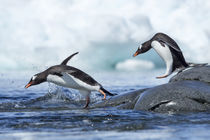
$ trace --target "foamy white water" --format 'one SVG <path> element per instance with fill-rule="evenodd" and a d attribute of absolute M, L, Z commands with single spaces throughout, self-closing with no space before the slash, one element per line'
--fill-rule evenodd
<path fill-rule="evenodd" d="M 210 41 L 210 1 L 204 0 L 179 0 L 173 1 L 161 0 L 157 1 L 153 0 L 131 0 L 127 1 L 117 0 L 79 0 L 21 0 L 8 0 L 10 1 L 0 0 L 0 70 L 16 70 L 43 69 L 47 66 L 58 64 L 66 57 L 77 51 L 81 53 L 69 62 L 73 65 L 86 70 L 111 70 L 115 69 L 126 70 L 139 70 L 140 67 L 146 67 L 146 69 L 153 69 L 159 67 L 164 66 L 162 60 L 153 52 L 142 55 L 132 59 L 132 55 L 136 50 L 139 44 L 150 38 L 155 32 L 162 32 L 166 33 L 176 40 L 182 49 L 187 61 L 200 62 L 210 62 L 210 49 L 209 45 Z M 142 62 L 149 61 L 149 63 L 139 63 Z"/>

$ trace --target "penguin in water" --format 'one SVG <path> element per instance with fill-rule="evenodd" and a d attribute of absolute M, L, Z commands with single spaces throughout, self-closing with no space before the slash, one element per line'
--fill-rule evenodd
<path fill-rule="evenodd" d="M 106 94 L 111 95 L 109 96 L 114 96 L 115 94 L 110 93 L 110 92 L 103 88 L 103 86 L 90 76 L 84 72 L 76 68 L 69 66 L 67 66 L 67 62 L 75 55 L 79 53 L 77 52 L 73 54 L 65 59 L 60 65 L 56 65 L 51 67 L 44 71 L 34 75 L 29 82 L 25 87 L 25 88 L 45 82 L 50 82 L 60 86 L 71 88 L 79 90 L 80 93 L 86 97 L 86 104 L 83 108 L 87 108 L 89 104 L 90 100 L 90 95 L 91 91 L 97 91 L 104 95 L 104 98 L 102 99 L 106 99 Z"/>
<path fill-rule="evenodd" d="M 139 46 L 137 50 L 133 56 L 134 57 L 138 55 L 146 52 L 153 48 L 164 61 L 166 66 L 166 71 L 164 75 L 156 77 L 157 78 L 164 78 L 168 76 L 177 70 L 180 72 L 185 69 L 189 67 L 204 66 L 208 64 L 206 63 L 200 64 L 188 63 L 186 62 L 181 50 L 177 44 L 172 38 L 167 35 L 163 33 L 156 33 L 151 39 L 145 42 Z"/>

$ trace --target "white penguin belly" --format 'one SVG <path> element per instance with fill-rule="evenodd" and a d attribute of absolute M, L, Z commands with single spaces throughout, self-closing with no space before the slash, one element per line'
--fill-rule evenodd
<path fill-rule="evenodd" d="M 172 72 L 173 62 L 173 58 L 171 52 L 169 48 L 165 43 L 164 45 L 166 46 L 162 46 L 158 41 L 152 41 L 151 45 L 162 59 L 163 59 L 166 65 L 166 70 L 165 75 L 170 75 Z"/>
<path fill-rule="evenodd" d="M 98 86 L 93 86 L 86 83 L 74 77 L 67 73 L 62 73 L 63 76 L 60 77 L 56 75 L 48 75 L 47 77 L 47 81 L 50 82 L 51 82 L 60 86 L 76 89 L 82 90 L 95 91 L 99 90 L 100 88 L 99 84 Z"/>

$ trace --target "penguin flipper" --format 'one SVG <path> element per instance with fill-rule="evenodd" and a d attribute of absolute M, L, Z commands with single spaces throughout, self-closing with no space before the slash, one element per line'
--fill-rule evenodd
<path fill-rule="evenodd" d="M 167 42 L 163 40 L 160 39 L 158 40 L 161 44 L 162 46 L 162 43 L 165 44 L 173 49 L 178 52 L 182 52 L 181 51 L 177 44 L 173 44 L 169 42 Z M 165 47 L 164 45 L 163 47 Z"/>
<path fill-rule="evenodd" d="M 62 65 L 66 65 L 69 60 L 75 55 L 79 53 L 80 52 L 77 52 L 73 54 L 66 58 L 61 64 Z"/>

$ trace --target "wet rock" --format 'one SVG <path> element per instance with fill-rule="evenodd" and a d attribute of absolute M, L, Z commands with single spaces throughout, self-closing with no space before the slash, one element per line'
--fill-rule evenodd
<path fill-rule="evenodd" d="M 102 102 L 93 104 L 90 108 L 110 107 L 114 107 L 117 109 L 130 109 L 147 111 L 160 112 L 186 112 L 201 111 L 205 111 L 210 110 L 210 66 L 205 66 L 199 67 L 189 69 L 182 72 L 176 75 L 170 79 L 169 83 L 158 86 L 148 89 L 143 89 L 120 95 L 112 97 L 111 99 L 103 101 Z"/>
<path fill-rule="evenodd" d="M 114 96 L 111 98 L 98 103 L 96 103 L 90 106 L 90 108 L 95 108 L 112 107 L 117 107 L 119 109 L 133 109 L 136 102 L 141 94 L 142 93 L 146 90 L 148 89 L 140 89 L 142 90 L 132 91 L 134 92 L 125 93 L 121 95 Z"/>
<path fill-rule="evenodd" d="M 200 81 L 208 83 L 210 83 L 210 66 L 204 66 L 202 67 L 197 67 L 186 70 L 178 74 L 171 78 L 169 82 L 181 81 L 186 80 L 191 80 Z"/>
<path fill-rule="evenodd" d="M 155 111 L 160 112 L 167 112 L 171 111 L 175 112 L 184 111 L 190 112 L 188 111 L 202 111 L 209 110 L 210 108 L 210 88 L 209 84 L 203 82 L 197 81 L 177 81 L 179 82 L 174 82 L 158 86 L 150 89 L 143 92 L 136 103 L 134 107 L 135 110 Z"/>

